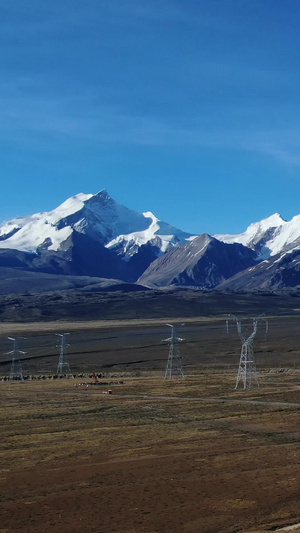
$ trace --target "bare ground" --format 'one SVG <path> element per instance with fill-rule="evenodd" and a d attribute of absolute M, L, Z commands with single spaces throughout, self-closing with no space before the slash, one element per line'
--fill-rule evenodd
<path fill-rule="evenodd" d="M 1 441 L 0 450 L 0 495 L 1 533 L 70 532 L 161 533 L 226 533 L 274 531 L 300 523 L 299 499 L 300 495 L 299 413 L 300 407 L 299 384 L 293 380 L 294 374 L 262 374 L 260 389 L 234 391 L 235 373 L 194 368 L 194 375 L 181 379 L 164 381 L 159 372 L 150 376 L 124 378 L 124 384 L 112 387 L 112 395 L 103 394 L 107 389 L 100 387 L 84 387 L 76 380 L 69 380 L 17 383 L 0 382 L 1 407 L 0 412 Z"/>

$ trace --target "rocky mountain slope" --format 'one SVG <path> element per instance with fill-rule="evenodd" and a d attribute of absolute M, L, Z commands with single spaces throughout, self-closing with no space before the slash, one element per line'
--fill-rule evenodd
<path fill-rule="evenodd" d="M 219 285 L 223 281 L 229 278 L 238 272 L 256 264 L 257 258 L 256 252 L 240 244 L 228 244 L 221 242 L 205 233 L 190 242 L 175 249 L 166 254 L 152 263 L 139 279 L 139 283 L 152 287 L 167 286 L 173 285 L 178 286 L 188 286 L 200 288 L 213 288 Z"/>
<path fill-rule="evenodd" d="M 291 250 L 300 248 L 300 215 L 295 216 L 291 221 L 286 221 L 277 213 L 261 221 L 251 224 L 243 233 L 234 235 L 222 234 L 214 235 L 217 239 L 227 243 L 240 243 L 257 251 L 259 255 L 260 259 L 265 259 Z"/>
<path fill-rule="evenodd" d="M 233 291 L 247 291 L 251 292 L 261 290 L 276 291 L 291 288 L 300 287 L 300 249 L 295 249 L 290 251 L 277 255 L 261 262 L 252 267 L 242 271 L 221 283 L 218 288 Z"/>
<path fill-rule="evenodd" d="M 139 247 L 154 240 L 157 247 L 164 253 L 171 245 L 187 240 L 191 235 L 158 219 L 150 212 L 140 214 L 114 201 L 104 189 L 95 195 L 82 193 L 70 198 L 55 209 L 49 212 L 35 214 L 27 217 L 14 219 L 7 222 L 0 227 L 0 248 L 10 248 L 28 252 L 35 252 L 45 249 L 52 251 L 57 251 L 61 249 L 74 231 L 88 236 L 97 242 L 114 249 L 118 254 L 127 259 L 136 253 Z"/>
<path fill-rule="evenodd" d="M 187 233 L 160 220 L 150 211 L 140 214 L 117 203 L 103 190 L 96 194 L 79 194 L 67 200 L 54 210 L 8 221 L 0 226 L 0 276 L 4 293 L 5 269 L 18 269 L 19 290 L 30 291 L 34 285 L 32 276 L 22 276 L 22 272 L 30 272 L 55 276 L 48 285 L 53 287 L 58 276 L 69 276 L 120 280 L 126 283 L 139 283 L 151 287 L 187 286 L 205 289 L 219 288 L 229 290 L 275 290 L 300 286 L 300 215 L 286 222 L 278 213 L 252 224 L 242 233 L 237 235 L 219 234 L 213 237 L 207 234 L 197 236 Z M 92 287 L 93 283 L 87 282 L 87 287 Z"/>
<path fill-rule="evenodd" d="M 257 265 L 240 272 L 231 278 L 222 282 L 219 288 L 234 291 L 240 291 L 244 290 L 249 291 L 264 290 L 275 291 L 300 286 L 300 215 L 295 216 L 289 221 L 285 221 L 278 213 L 268 218 L 256 223 L 251 224 L 243 233 L 236 235 L 217 235 L 216 237 L 224 242 L 229 243 L 238 242 L 256 251 L 258 255 Z"/>
<path fill-rule="evenodd" d="M 135 281 L 153 260 L 173 247 L 188 240 L 192 236 L 160 220 L 150 212 L 139 214 L 114 201 L 104 189 L 95 195 L 81 193 L 71 198 L 52 211 L 15 219 L 7 222 L 0 227 L 0 266 L 7 266 L 8 258 L 22 268 L 49 273 L 109 277 L 117 278 L 128 281 Z"/>

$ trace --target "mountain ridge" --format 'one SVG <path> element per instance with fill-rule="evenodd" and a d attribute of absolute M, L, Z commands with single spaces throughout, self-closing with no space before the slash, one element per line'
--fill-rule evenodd
<path fill-rule="evenodd" d="M 288 221 L 284 220 L 278 212 L 258 222 L 254 222 L 241 234 L 192 235 L 159 219 L 150 211 L 138 213 L 117 202 L 104 189 L 95 194 L 80 193 L 71 197 L 51 211 L 38 213 L 24 217 L 11 219 L 0 226 L 0 268 L 8 267 L 54 275 L 86 276 L 119 280 L 125 283 L 140 283 L 149 287 L 186 286 L 204 289 L 253 290 L 293 287 L 300 285 L 298 266 L 300 262 L 300 214 Z"/>
<path fill-rule="evenodd" d="M 269 217 L 258 222 L 253 223 L 243 232 L 239 234 L 219 234 L 213 235 L 219 240 L 229 243 L 238 242 L 246 246 L 256 250 L 259 254 L 260 259 L 266 259 L 286 251 L 300 247 L 300 215 L 296 215 L 289 221 L 284 220 L 277 212 Z"/>
<path fill-rule="evenodd" d="M 255 265 L 257 258 L 256 252 L 238 243 L 229 244 L 221 242 L 206 233 L 197 237 L 191 241 L 172 250 L 167 254 L 159 258 L 151 264 L 137 281 L 143 285 L 156 287 L 173 285 L 178 286 L 186 286 L 204 289 L 211 289 L 216 287 L 223 281 L 229 278 L 239 272 L 251 266 Z"/>
<path fill-rule="evenodd" d="M 63 242 L 70 236 L 73 229 L 80 233 L 87 234 L 106 246 L 113 248 L 128 236 L 132 240 L 136 235 L 136 242 L 139 246 L 156 237 L 160 238 L 162 242 L 162 251 L 165 252 L 174 237 L 180 242 L 192 236 L 191 235 L 160 220 L 149 211 L 142 214 L 136 212 L 116 202 L 108 194 L 104 189 L 94 195 L 81 193 L 70 198 L 51 211 L 38 213 L 24 217 L 12 219 L 0 226 L 0 248 L 11 248 L 27 252 L 35 252 L 42 246 L 46 247 L 51 250 L 57 251 Z"/>

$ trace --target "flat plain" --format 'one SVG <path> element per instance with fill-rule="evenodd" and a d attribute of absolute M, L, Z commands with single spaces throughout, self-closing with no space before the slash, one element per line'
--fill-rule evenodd
<path fill-rule="evenodd" d="M 224 319 L 185 320 L 181 317 L 177 322 L 178 334 L 187 340 L 181 346 L 185 379 L 163 380 L 169 346 L 161 341 L 170 335 L 164 320 L 105 322 L 64 322 L 37 324 L 1 324 L 3 347 L 0 375 L 8 375 L 10 366 L 9 357 L 5 354 L 11 347 L 6 335 L 26 336 L 21 347 L 26 353 L 22 362 L 24 375 L 44 378 L 19 382 L 0 381 L 0 425 L 1 429 L 0 460 L 0 533 L 20 531 L 27 533 L 43 532 L 188 533 L 227 533 L 271 531 L 297 531 L 300 520 L 299 502 L 300 496 L 300 425 L 299 319 L 295 317 L 270 318 L 268 334 L 262 320 L 255 344 L 255 350 L 260 388 L 234 390 L 241 345 L 233 320 L 227 334 Z M 55 372 L 58 356 L 56 332 L 70 332 L 68 360 L 74 374 L 85 373 L 85 377 L 69 379 L 47 379 Z M 119 384 L 95 386 L 88 373 L 101 372 L 103 381 L 124 382 Z M 249 321 L 244 330 L 250 334 L 252 325 Z M 105 394 L 110 387 L 112 394 Z"/>

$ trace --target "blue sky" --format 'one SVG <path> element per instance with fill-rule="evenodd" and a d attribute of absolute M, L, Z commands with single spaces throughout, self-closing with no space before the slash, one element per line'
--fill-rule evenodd
<path fill-rule="evenodd" d="M 161 219 L 192 233 L 240 232 L 253 222 L 279 211 L 287 220 L 300 212 L 300 2 L 291 0 L 110 0 L 0 0 L 0 108 L 1 220 L 51 209 L 78 192 L 95 193 L 105 188 L 116 201 L 140 212 L 151 210 Z"/>

